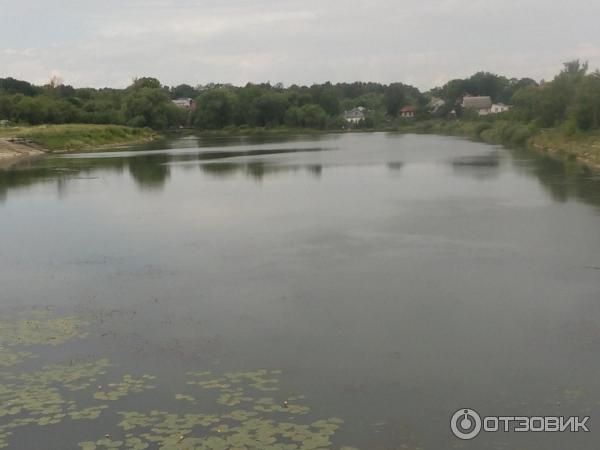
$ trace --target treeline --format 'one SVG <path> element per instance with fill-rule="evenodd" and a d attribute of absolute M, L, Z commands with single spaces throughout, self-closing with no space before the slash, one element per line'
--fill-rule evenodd
<path fill-rule="evenodd" d="M 387 119 L 396 117 L 404 105 L 415 105 L 425 112 L 427 99 L 417 88 L 398 83 L 388 85 L 361 82 L 332 84 L 316 84 L 309 87 L 295 85 L 287 88 L 280 84 L 248 84 L 244 87 L 216 84 L 194 87 L 184 84 L 173 87 L 164 86 L 155 78 L 141 78 L 136 80 L 127 89 L 109 89 L 76 88 L 58 83 L 50 83 L 44 86 L 35 86 L 25 81 L 6 78 L 0 80 L 0 118 L 23 124 L 66 123 L 116 124 L 161 129 L 189 125 L 204 129 L 221 129 L 229 126 L 268 127 L 282 126 L 316 128 L 341 128 L 346 126 L 342 112 L 361 105 L 368 109 L 364 122 L 360 126 L 372 127 L 380 125 Z M 197 108 L 189 113 L 176 107 L 171 100 L 179 98 L 190 98 L 196 100 Z"/>
<path fill-rule="evenodd" d="M 29 83 L 11 78 L 0 79 L 0 118 L 19 124 L 60 124 L 75 123 L 128 125 L 134 127 L 147 127 L 155 129 L 164 129 L 185 123 L 187 114 L 172 103 L 169 90 L 161 85 L 159 81 L 151 78 L 141 78 L 136 80 L 127 89 L 109 89 L 75 88 L 67 85 L 52 83 L 42 86 L 36 86 Z"/>
<path fill-rule="evenodd" d="M 512 99 L 515 108 L 512 113 L 512 118 L 519 121 L 530 122 L 540 127 L 553 127 L 561 125 L 566 126 L 569 133 L 578 130 L 591 130 L 600 128 L 600 71 L 589 73 L 587 64 L 576 60 L 564 64 L 564 69 L 550 82 L 542 83 L 538 86 L 531 86 L 516 93 Z"/>
<path fill-rule="evenodd" d="M 402 125 L 401 109 L 409 105 L 416 111 L 416 120 L 435 118 L 477 118 L 474 114 L 461 110 L 461 100 L 466 95 L 491 97 L 493 103 L 504 103 L 512 106 L 511 112 L 479 119 L 484 121 L 503 120 L 540 128 L 565 125 L 572 131 L 600 128 L 600 72 L 588 73 L 588 65 L 579 61 L 565 63 L 564 69 L 551 81 L 538 83 L 530 78 L 509 78 L 486 72 L 479 72 L 466 79 L 456 79 L 424 93 L 414 87 L 399 83 L 387 84 L 360 82 L 285 87 L 280 84 L 248 84 L 242 87 L 214 84 L 194 87 L 184 84 L 173 87 L 164 86 L 155 78 L 139 78 L 125 89 L 106 89 L 75 88 L 55 82 L 40 86 L 10 78 L 0 79 L 0 118 L 23 124 L 71 123 L 115 124 L 162 129 L 191 125 L 200 129 L 222 129 L 230 127 L 300 127 L 324 129 L 341 129 L 349 126 L 343 116 L 343 112 L 359 106 L 366 108 L 364 120 L 357 126 L 369 128 L 393 129 Z M 178 108 L 171 101 L 177 98 L 195 99 L 196 108 L 190 111 Z"/>
<path fill-rule="evenodd" d="M 343 112 L 359 106 L 367 108 L 366 116 L 362 126 L 372 127 L 382 123 L 388 118 L 396 118 L 404 105 L 417 105 L 425 112 L 427 99 L 417 88 L 399 83 L 388 85 L 357 82 L 356 83 L 316 84 L 309 87 L 294 85 L 285 89 L 282 85 L 259 84 L 249 84 L 243 87 L 225 86 L 212 86 L 204 90 L 197 98 L 197 108 L 191 120 L 196 127 L 207 129 L 218 129 L 231 126 L 268 127 L 275 127 L 283 125 L 291 127 L 326 128 L 340 129 L 348 125 L 343 117 Z"/>
<path fill-rule="evenodd" d="M 528 78 L 511 80 L 488 73 L 479 73 L 466 80 L 453 80 L 441 88 L 434 89 L 429 93 L 444 99 L 446 103 L 440 115 L 446 115 L 450 108 L 455 108 L 459 116 L 466 114 L 460 108 L 460 99 L 466 93 L 470 95 L 486 95 L 491 97 L 494 102 L 502 102 L 512 106 L 511 111 L 497 116 L 488 116 L 478 119 L 484 122 L 491 122 L 499 120 L 527 125 L 532 130 L 543 128 L 563 127 L 567 133 L 592 130 L 600 128 L 600 74 L 598 70 L 590 73 L 588 64 L 577 60 L 564 63 L 563 70 L 550 81 L 543 81 L 539 84 Z"/>

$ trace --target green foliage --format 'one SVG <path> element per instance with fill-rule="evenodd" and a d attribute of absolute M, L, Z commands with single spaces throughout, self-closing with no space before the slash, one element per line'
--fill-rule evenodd
<path fill-rule="evenodd" d="M 328 83 L 284 88 L 281 84 L 248 84 L 242 87 L 220 84 L 194 87 L 186 84 L 168 88 L 154 78 L 138 78 L 126 89 L 77 89 L 54 82 L 42 87 L 10 78 L 0 79 L 0 118 L 19 124 L 68 123 L 113 124 L 163 129 L 192 124 L 201 130 L 256 129 L 271 129 L 281 127 L 328 129 L 344 129 L 348 127 L 343 116 L 344 111 L 361 106 L 369 111 L 359 128 L 393 129 L 407 125 L 398 115 L 403 106 L 410 105 L 416 109 L 416 121 L 424 121 L 432 116 L 427 105 L 432 97 L 441 98 L 446 103 L 433 114 L 438 118 L 447 118 L 454 114 L 462 120 L 481 121 L 476 113 L 462 110 L 460 103 L 464 95 L 490 96 L 494 102 L 509 104 L 513 107 L 510 112 L 502 114 L 502 119 L 542 128 L 564 125 L 572 133 L 600 128 L 600 77 L 599 72 L 588 74 L 588 65 L 577 60 L 565 63 L 563 70 L 550 82 L 539 85 L 530 78 L 509 78 L 486 72 L 479 72 L 468 78 L 451 80 L 443 86 L 422 94 L 417 88 L 399 83 L 387 85 L 376 83 Z M 189 112 L 178 108 L 171 102 L 175 98 L 195 98 L 197 106 L 195 111 Z M 517 140 L 522 142 L 527 132 L 521 131 Z M 485 132 L 485 124 L 478 134 Z"/>
<path fill-rule="evenodd" d="M 20 94 L 28 96 L 35 96 L 40 92 L 40 88 L 36 87 L 29 83 L 25 81 L 17 80 L 13 78 L 9 77 L 10 78 L 0 79 L 0 93 L 7 94 Z"/>
<path fill-rule="evenodd" d="M 194 123 L 198 128 L 217 129 L 223 128 L 234 123 L 238 101 L 234 94 L 226 89 L 221 88 L 208 91 L 201 95 L 197 100 L 198 106 L 194 116 Z"/>
<path fill-rule="evenodd" d="M 125 117 L 129 126 L 138 127 L 149 127 L 155 129 L 165 129 L 181 123 L 184 119 L 182 112 L 178 107 L 173 104 L 167 92 L 160 87 L 160 83 L 156 84 L 157 80 L 144 78 L 135 81 L 125 98 L 124 103 L 124 111 Z"/>
<path fill-rule="evenodd" d="M 577 87 L 575 97 L 575 101 L 571 111 L 575 122 L 581 130 L 597 129 L 600 125 L 600 72 L 596 72 L 586 77 L 585 77 Z"/>
<path fill-rule="evenodd" d="M 172 99 L 181 98 L 196 98 L 200 94 L 199 90 L 189 85 L 185 84 L 182 84 L 177 86 L 170 89 L 170 95 Z"/>
<path fill-rule="evenodd" d="M 152 130 L 141 128 L 133 128 L 116 125 L 94 125 L 72 124 L 65 124 L 61 125 L 43 125 L 32 127 L 11 128 L 2 133 L 8 137 L 13 137 L 31 140 L 42 147 L 49 150 L 64 150 L 94 148 L 105 145 L 136 143 L 152 140 L 156 135 Z"/>
<path fill-rule="evenodd" d="M 401 109 L 406 103 L 406 98 L 404 92 L 403 85 L 399 84 L 393 84 L 387 88 L 384 95 L 387 114 L 392 117 L 396 117 Z"/>
<path fill-rule="evenodd" d="M 552 81 L 541 86 L 528 86 L 516 92 L 513 97 L 513 101 L 515 108 L 512 114 L 514 119 L 526 122 L 532 122 L 541 127 L 552 127 L 566 123 L 573 133 L 574 127 L 583 130 L 597 129 L 600 125 L 600 76 L 598 72 L 587 74 L 588 65 L 577 60 L 564 64 L 564 68 Z"/>
<path fill-rule="evenodd" d="M 327 121 L 327 113 L 321 106 L 317 105 L 306 105 L 302 107 L 303 119 L 303 126 L 310 128 L 324 128 Z"/>
<path fill-rule="evenodd" d="M 455 105 L 464 95 L 483 96 L 490 96 L 494 102 L 510 103 L 511 99 L 516 92 L 530 86 L 537 86 L 536 82 L 529 78 L 517 79 L 515 78 L 509 79 L 505 77 L 486 72 L 479 72 L 466 79 L 458 79 L 452 80 L 440 88 L 431 89 L 431 95 L 437 97 L 444 99 L 448 104 Z"/>
<path fill-rule="evenodd" d="M 110 89 L 94 89 L 88 88 L 76 89 L 71 86 L 50 84 L 42 87 L 36 87 L 27 82 L 7 78 L 0 80 L 0 119 L 6 119 L 18 124 L 38 125 L 43 124 L 65 124 L 74 123 L 131 125 L 137 127 L 150 127 L 156 129 L 161 129 L 183 125 L 188 118 L 186 112 L 179 109 L 171 102 L 168 89 L 162 87 L 159 81 L 153 78 L 137 78 L 130 87 L 124 90 Z"/>
<path fill-rule="evenodd" d="M 253 106 L 256 112 L 256 125 L 263 126 L 277 126 L 283 124 L 286 110 L 289 106 L 289 102 L 285 94 L 272 92 L 268 92 L 260 96 L 254 101 Z"/>
<path fill-rule="evenodd" d="M 339 97 L 335 90 L 329 89 L 324 92 L 320 95 L 318 105 L 329 115 L 333 116 L 339 114 L 341 111 L 341 105 Z"/>

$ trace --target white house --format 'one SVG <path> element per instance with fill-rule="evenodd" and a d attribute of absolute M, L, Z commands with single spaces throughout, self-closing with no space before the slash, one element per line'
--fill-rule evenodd
<path fill-rule="evenodd" d="M 180 99 L 176 99 L 172 100 L 175 105 L 180 108 L 189 111 L 194 111 L 196 108 L 196 101 L 190 98 L 178 98 Z"/>
<path fill-rule="evenodd" d="M 510 110 L 510 106 L 502 103 L 497 103 L 499 104 L 493 104 L 491 107 L 491 111 L 490 109 L 491 114 L 497 114 L 509 111 Z"/>
<path fill-rule="evenodd" d="M 366 109 L 365 107 L 360 106 L 344 112 L 344 119 L 349 123 L 353 124 L 357 124 L 361 121 L 365 119 L 365 115 Z"/>
<path fill-rule="evenodd" d="M 462 108 L 466 110 L 475 110 L 481 116 L 490 114 L 492 106 L 492 102 L 491 97 L 487 96 L 464 96 L 462 104 Z"/>

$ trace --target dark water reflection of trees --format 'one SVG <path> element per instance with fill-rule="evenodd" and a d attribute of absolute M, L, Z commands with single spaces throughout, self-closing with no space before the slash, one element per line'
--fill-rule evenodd
<path fill-rule="evenodd" d="M 101 156 L 71 157 L 49 157 L 22 163 L 10 170 L 0 170 L 0 202 L 5 201 L 10 191 L 32 186 L 38 183 L 56 183 L 58 192 L 64 192 L 70 179 L 101 177 L 102 172 L 121 173 L 128 172 L 140 190 L 147 192 L 160 192 L 166 185 L 174 168 L 184 170 L 199 169 L 206 175 L 223 178 L 241 175 L 257 180 L 283 173 L 305 172 L 319 179 L 322 175 L 323 165 L 311 164 L 273 162 L 268 156 L 297 153 L 320 152 L 326 149 L 319 147 L 307 148 L 285 148 L 245 150 L 200 150 L 193 152 L 129 152 L 125 155 L 116 152 L 114 156 L 105 153 Z M 561 162 L 543 155 L 523 150 L 513 150 L 515 171 L 535 177 L 555 201 L 564 202 L 570 199 L 576 199 L 600 208 L 600 175 L 574 162 Z M 501 169 L 496 151 L 478 158 L 458 158 L 452 161 L 453 170 L 458 174 L 475 170 L 486 172 L 484 178 Z M 405 167 L 404 163 L 396 161 L 381 161 L 390 170 L 397 171 Z"/>
<path fill-rule="evenodd" d="M 525 150 L 512 150 L 515 157 L 515 169 L 520 173 L 525 173 L 535 177 L 547 193 L 557 202 L 565 202 L 572 199 L 578 200 L 595 207 L 600 207 L 600 174 L 574 161 L 560 161 L 545 155 Z"/>

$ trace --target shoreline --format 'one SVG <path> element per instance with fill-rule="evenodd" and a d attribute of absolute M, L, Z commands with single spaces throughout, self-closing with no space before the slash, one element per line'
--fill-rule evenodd
<path fill-rule="evenodd" d="M 560 128 L 537 130 L 533 131 L 523 124 L 519 123 L 504 123 L 500 122 L 492 123 L 473 121 L 458 122 L 438 121 L 425 121 L 397 127 L 384 127 L 368 129 L 331 129 L 275 128 L 271 129 L 259 128 L 237 129 L 205 130 L 186 129 L 182 134 L 187 134 L 209 138 L 238 137 L 280 136 L 303 134 L 306 135 L 367 133 L 382 132 L 406 134 L 410 133 L 460 137 L 492 145 L 503 145 L 508 148 L 524 148 L 537 153 L 542 154 L 562 162 L 575 161 L 589 169 L 600 172 L 600 134 L 582 134 L 569 136 Z M 507 135 L 502 128 L 512 126 L 516 129 Z"/>
<path fill-rule="evenodd" d="M 205 130 L 184 129 L 179 132 L 169 131 L 166 135 L 194 135 L 207 138 L 276 136 L 360 133 L 387 132 L 456 136 L 493 145 L 504 145 L 509 148 L 525 148 L 563 162 L 574 161 L 594 171 L 600 171 L 600 134 L 581 134 L 568 136 L 562 129 L 530 130 L 527 135 L 516 139 L 506 136 L 502 127 L 523 125 L 518 123 L 469 121 L 461 122 L 435 121 L 426 121 L 403 126 L 386 128 L 330 130 L 298 128 L 264 128 Z M 11 134 L 10 130 L 0 131 L 0 169 L 7 169 L 18 163 L 46 155 L 80 151 L 88 151 L 112 149 L 149 143 L 165 136 L 148 129 L 139 129 L 110 125 L 45 125 L 18 129 Z M 118 133 L 107 136 L 100 134 L 117 129 Z M 45 140 L 48 145 L 41 145 Z"/>
<path fill-rule="evenodd" d="M 15 164 L 27 160 L 36 158 L 44 155 L 48 153 L 48 151 L 34 144 L 10 140 L 11 139 L 0 139 L 0 169 L 4 169 L 9 168 Z"/>
<path fill-rule="evenodd" d="M 44 125 L 33 127 L 19 127 L 7 129 L 0 129 L 0 169 L 7 169 L 21 162 L 47 155 L 90 150 L 102 150 L 149 143 L 161 137 L 159 133 L 148 129 L 134 128 L 112 125 L 96 125 L 70 124 L 68 125 Z"/>
<path fill-rule="evenodd" d="M 517 122 L 500 121 L 494 122 L 472 121 L 459 121 L 455 122 L 439 121 L 423 122 L 399 129 L 397 132 L 423 134 L 440 135 L 461 137 L 475 141 L 493 145 L 502 145 L 507 148 L 524 149 L 547 156 L 560 162 L 575 162 L 590 170 L 600 172 L 600 133 L 582 133 L 568 134 L 563 128 L 536 129 L 524 124 Z"/>

